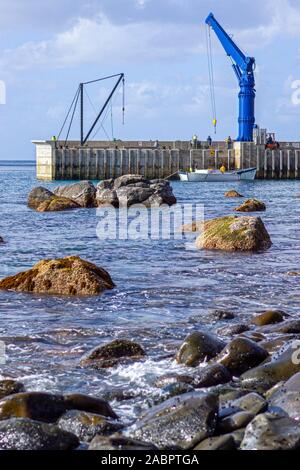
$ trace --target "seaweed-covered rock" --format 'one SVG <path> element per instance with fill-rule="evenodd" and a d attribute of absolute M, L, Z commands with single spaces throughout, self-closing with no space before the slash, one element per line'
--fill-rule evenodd
<path fill-rule="evenodd" d="M 197 366 L 201 362 L 207 359 L 210 359 L 214 357 L 224 348 L 225 344 L 221 339 L 214 335 L 204 331 L 195 331 L 188 335 L 181 346 L 176 356 L 176 359 L 178 363 L 193 367 Z"/>
<path fill-rule="evenodd" d="M 81 361 L 81 365 L 92 367 L 98 369 L 114 367 L 114 366 L 139 360 L 143 358 L 146 354 L 142 347 L 137 343 L 128 340 L 122 339 L 118 339 L 109 343 L 95 348 L 84 357 Z"/>
<path fill-rule="evenodd" d="M 55 195 L 73 200 L 76 203 L 81 207 L 87 208 L 91 208 L 96 206 L 95 197 L 96 199 L 96 189 L 92 182 L 88 181 L 81 181 L 71 184 L 57 187 L 54 191 Z"/>
<path fill-rule="evenodd" d="M 230 190 L 226 192 L 225 192 L 224 196 L 227 197 L 231 198 L 236 197 L 243 197 L 240 193 L 235 190 Z"/>
<path fill-rule="evenodd" d="M 89 442 L 97 435 L 109 435 L 123 428 L 123 424 L 98 414 L 85 412 L 76 410 L 71 410 L 62 415 L 57 423 L 60 429 L 73 433 L 78 437 L 80 441 Z"/>
<path fill-rule="evenodd" d="M 278 383 L 278 382 L 287 380 L 295 374 L 300 371 L 299 353 L 292 342 L 273 356 L 271 361 L 260 365 L 246 372 L 240 377 L 242 386 L 259 391 L 266 391 Z"/>
<path fill-rule="evenodd" d="M 216 395 L 210 393 L 192 392 L 168 400 L 161 404 L 152 408 L 140 419 L 131 427 L 127 429 L 126 434 L 131 438 L 153 443 L 160 449 L 166 449 L 174 447 L 181 449 L 191 449 L 197 444 L 207 437 L 212 436 L 215 430 L 218 408 L 218 400 Z"/>
<path fill-rule="evenodd" d="M 265 250 L 271 247 L 272 243 L 269 235 L 260 217 L 255 217 L 245 216 L 241 217 L 233 216 L 226 216 L 209 220 L 204 223 L 204 232 L 196 239 L 196 248 L 202 249 L 232 251 L 256 251 Z"/>
<path fill-rule="evenodd" d="M 75 435 L 60 429 L 59 427 L 53 424 L 48 424 L 25 418 L 15 418 L 7 420 L 0 421 L 0 450 L 71 450 L 77 448 L 79 445 L 79 440 Z"/>
<path fill-rule="evenodd" d="M 23 392 L 25 389 L 23 384 L 15 380 L 10 379 L 0 380 L 0 399 L 4 398 L 5 397 L 16 393 Z"/>
<path fill-rule="evenodd" d="M 140 175 L 124 175 L 113 180 L 102 181 L 97 187 L 96 200 L 97 207 L 111 205 L 115 207 L 129 207 L 135 204 L 143 204 L 145 207 L 158 206 L 165 204 L 170 206 L 177 203 L 169 182 L 165 180 L 151 181 Z"/>
<path fill-rule="evenodd" d="M 300 425 L 294 420 L 286 416 L 279 414 L 264 413 L 257 416 L 252 421 L 246 428 L 244 438 L 241 444 L 241 450 L 289 450 L 298 449 L 300 446 Z"/>
<path fill-rule="evenodd" d="M 69 198 L 56 195 L 47 189 L 42 187 L 37 187 L 32 190 L 29 194 L 28 199 L 28 206 L 32 209 L 36 210 L 39 212 L 56 211 L 60 211 L 79 208 L 80 206 L 76 202 Z"/>
<path fill-rule="evenodd" d="M 62 295 L 97 295 L 108 289 L 112 289 L 114 284 L 108 272 L 97 266 L 76 256 L 71 256 L 66 258 L 51 260 L 43 260 L 34 265 L 32 269 L 4 279 L 0 281 L 0 289 L 36 293 Z"/>
<path fill-rule="evenodd" d="M 230 382 L 232 379 L 232 375 L 227 368 L 220 364 L 212 364 L 200 369 L 198 373 L 194 375 L 192 385 L 197 388 L 209 387 Z"/>
<path fill-rule="evenodd" d="M 266 209 L 266 207 L 264 203 L 256 199 L 249 199 L 245 201 L 244 201 L 242 205 L 236 208 L 235 207 L 235 211 L 242 212 L 252 212 L 265 211 Z"/>
<path fill-rule="evenodd" d="M 281 311 L 277 310 L 269 310 L 254 316 L 251 321 L 251 323 L 257 326 L 262 326 L 270 324 L 279 323 L 283 321 L 284 319 L 285 313 Z"/>
<path fill-rule="evenodd" d="M 10 419 L 15 417 L 20 418 L 26 418 L 46 422 L 56 422 L 66 411 L 74 409 L 100 414 L 111 418 L 116 419 L 117 417 L 108 403 L 104 400 L 79 394 L 74 394 L 66 396 L 41 392 L 21 392 L 3 398 L 0 402 L 0 420 Z"/>
<path fill-rule="evenodd" d="M 95 436 L 95 437 L 90 444 L 89 450 L 116 450 L 120 451 L 127 450 L 139 450 L 143 451 L 148 450 L 157 450 L 156 446 L 150 443 L 144 442 L 127 437 L 117 433 L 109 437 L 99 436 Z"/>
<path fill-rule="evenodd" d="M 219 354 L 215 359 L 215 361 L 223 365 L 234 375 L 239 375 L 263 362 L 268 356 L 268 353 L 256 343 L 246 338 L 238 337 L 230 342 Z"/>

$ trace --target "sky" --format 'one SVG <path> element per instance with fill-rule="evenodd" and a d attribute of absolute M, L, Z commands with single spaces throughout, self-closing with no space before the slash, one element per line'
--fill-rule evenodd
<path fill-rule="evenodd" d="M 126 102 L 125 125 L 123 125 L 121 112 L 122 98 L 121 89 L 116 93 L 106 119 L 95 138 L 104 139 L 110 137 L 139 140 L 189 140 L 195 132 L 203 141 L 210 134 L 218 140 L 237 135 L 238 84 L 229 59 L 213 32 L 212 46 L 217 116 L 218 121 L 217 134 L 213 135 L 212 118 L 207 60 L 205 19 L 211 11 L 245 54 L 256 58 L 256 122 L 262 127 L 275 132 L 278 140 L 300 141 L 300 0 L 181 0 L 36 0 L 0 0 L 0 132 L 1 138 L 0 159 L 34 159 L 34 147 L 30 140 L 42 140 L 57 135 L 79 83 L 113 74 L 124 73 L 126 80 Z M 97 112 L 114 84 L 113 79 L 88 87 L 85 99 L 85 132 L 89 128 Z M 79 116 L 76 111 L 70 137 L 79 139 Z"/>

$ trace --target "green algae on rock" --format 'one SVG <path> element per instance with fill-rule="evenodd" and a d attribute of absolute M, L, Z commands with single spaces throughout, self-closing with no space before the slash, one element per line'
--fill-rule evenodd
<path fill-rule="evenodd" d="M 0 290 L 12 290 L 20 292 L 26 292 L 46 294 L 79 296 L 82 295 L 98 295 L 107 289 L 111 289 L 115 286 L 108 272 L 87 261 L 83 260 L 77 256 L 64 257 L 66 258 L 50 260 L 43 260 L 34 265 L 32 269 L 0 280 Z"/>
<path fill-rule="evenodd" d="M 196 248 L 201 249 L 231 251 L 252 251 L 256 252 L 270 248 L 272 244 L 270 237 L 260 217 L 244 216 L 225 216 L 218 218 L 209 220 L 204 223 L 204 232 L 196 239 Z"/>

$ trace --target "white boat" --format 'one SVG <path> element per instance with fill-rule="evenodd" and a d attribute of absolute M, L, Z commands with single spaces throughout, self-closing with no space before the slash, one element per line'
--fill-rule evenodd
<path fill-rule="evenodd" d="M 239 181 L 252 181 L 255 179 L 257 168 L 248 168 L 250 169 L 234 170 L 235 171 L 222 172 L 219 170 L 196 170 L 193 172 L 178 172 L 181 181 L 196 182 L 216 182 Z"/>

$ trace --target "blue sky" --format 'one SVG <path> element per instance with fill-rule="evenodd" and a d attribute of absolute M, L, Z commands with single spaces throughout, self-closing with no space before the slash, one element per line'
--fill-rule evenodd
<path fill-rule="evenodd" d="M 126 78 L 126 124 L 122 125 L 120 112 L 121 94 L 117 93 L 113 106 L 115 138 L 134 139 L 190 139 L 193 133 L 204 139 L 212 132 L 204 21 L 211 10 L 222 25 L 247 54 L 256 57 L 256 87 L 257 91 L 256 122 L 277 134 L 279 140 L 300 140 L 300 103 L 298 90 L 300 83 L 300 0 L 183 0 L 54 0 L 41 2 L 37 0 L 0 0 L 0 79 L 6 85 L 6 105 L 0 105 L 0 126 L 1 138 L 0 159 L 31 159 L 35 155 L 30 139 L 46 139 L 57 133 L 79 82 L 124 71 Z M 218 124 L 217 139 L 223 139 L 229 134 L 236 138 L 237 126 L 237 83 L 228 58 L 213 34 L 213 58 L 214 62 Z M 89 94 L 96 107 L 100 105 L 113 82 L 101 87 L 90 87 Z M 94 116 L 92 107 L 86 102 L 87 126 Z M 72 138 L 79 137 L 79 125 L 77 117 Z M 109 119 L 104 123 L 107 133 L 111 135 L 111 123 Z M 97 137 L 106 138 L 101 131 Z"/>

